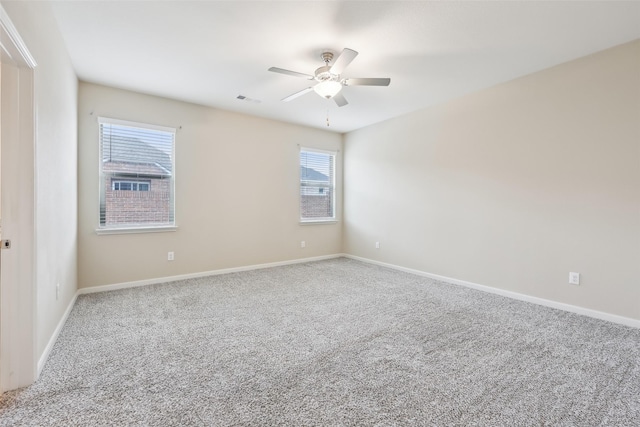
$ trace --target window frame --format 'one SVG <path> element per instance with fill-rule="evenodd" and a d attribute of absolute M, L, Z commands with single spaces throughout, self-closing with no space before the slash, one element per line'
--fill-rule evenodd
<path fill-rule="evenodd" d="M 95 230 L 97 234 L 121 234 L 176 231 L 178 227 L 176 221 L 175 168 L 176 134 L 177 128 L 162 126 L 151 124 L 104 117 L 98 117 L 98 133 L 97 131 L 98 142 L 98 225 Z M 101 224 L 101 211 L 106 191 L 106 178 L 103 169 L 102 136 L 102 130 L 101 126 L 105 124 L 128 127 L 152 131 L 164 132 L 172 134 L 171 155 L 172 172 L 169 179 L 170 221 L 158 223 L 144 223 L 118 224 L 110 226 Z M 150 179 L 144 178 L 140 179 L 132 177 L 130 180 L 124 177 L 119 181 L 146 181 L 149 185 L 149 192 L 151 189 L 151 184 Z M 112 188 L 112 183 L 109 183 L 109 187 Z"/>
<path fill-rule="evenodd" d="M 151 191 L 151 180 L 136 179 L 112 178 L 111 179 L 111 187 L 112 191 L 132 191 L 147 192 Z M 121 187 L 123 183 L 127 184 L 131 184 L 132 188 L 128 190 L 124 190 L 120 188 L 116 189 L 116 183 Z M 140 187 L 141 184 L 145 184 L 147 189 L 145 190 L 141 190 Z M 134 185 L 137 188 L 133 189 Z"/>
<path fill-rule="evenodd" d="M 337 199 L 336 194 L 337 188 L 336 190 L 337 170 L 336 171 L 338 151 L 336 150 L 331 150 L 300 146 L 299 148 L 297 160 L 298 165 L 298 196 L 299 218 L 299 223 L 302 225 L 319 224 L 333 224 L 337 222 L 337 208 L 336 203 Z M 330 183 L 331 197 L 332 217 L 317 217 L 307 218 L 303 217 L 302 206 L 302 173 L 301 154 L 305 152 L 330 155 L 332 164 L 332 174 Z"/>

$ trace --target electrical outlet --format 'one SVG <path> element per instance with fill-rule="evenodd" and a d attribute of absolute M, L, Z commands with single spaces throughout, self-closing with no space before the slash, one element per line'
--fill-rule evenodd
<path fill-rule="evenodd" d="M 380 249 L 380 242 L 375 242 L 375 247 L 376 249 Z"/>
<path fill-rule="evenodd" d="M 174 252 L 170 251 L 171 252 L 168 252 L 167 260 L 170 261 L 174 261 Z"/>
<path fill-rule="evenodd" d="M 307 247 L 306 246 L 306 242 L 305 241 L 301 241 L 300 247 L 303 248 Z"/>
<path fill-rule="evenodd" d="M 60 299 L 59 298 L 59 295 L 60 285 L 58 282 L 56 285 L 56 300 Z"/>
<path fill-rule="evenodd" d="M 570 272 L 569 275 L 569 284 L 578 285 L 579 285 L 580 281 L 580 274 L 576 272 Z"/>

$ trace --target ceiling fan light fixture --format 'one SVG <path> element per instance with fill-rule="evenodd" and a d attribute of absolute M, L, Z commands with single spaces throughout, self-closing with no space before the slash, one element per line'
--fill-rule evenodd
<path fill-rule="evenodd" d="M 390 82 L 390 78 L 354 78 L 342 79 L 342 74 L 344 70 L 353 60 L 358 55 L 357 51 L 345 47 L 342 52 L 337 58 L 331 66 L 330 64 L 334 56 L 332 52 L 323 52 L 322 57 L 325 65 L 318 68 L 313 75 L 275 67 L 268 68 L 268 71 L 294 76 L 318 82 L 315 86 L 310 86 L 282 99 L 282 101 L 287 102 L 297 98 L 313 90 L 325 99 L 333 99 L 338 107 L 343 107 L 349 103 L 341 93 L 342 86 L 389 86 Z"/>
<path fill-rule="evenodd" d="M 342 84 L 339 82 L 331 80 L 327 80 L 317 84 L 314 87 L 315 92 L 327 99 L 332 99 L 335 95 L 339 93 L 342 88 Z"/>

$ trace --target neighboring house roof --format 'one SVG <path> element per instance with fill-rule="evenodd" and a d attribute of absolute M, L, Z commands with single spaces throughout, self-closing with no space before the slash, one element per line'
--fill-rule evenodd
<path fill-rule="evenodd" d="M 172 175 L 172 166 L 171 157 L 166 153 L 161 150 L 156 148 L 145 142 L 135 138 L 129 138 L 117 136 L 113 136 L 103 141 L 103 162 L 112 164 L 117 167 L 116 164 L 124 165 L 128 165 L 127 170 L 121 172 L 129 172 L 133 165 L 138 165 L 144 170 L 151 174 Z"/>
<path fill-rule="evenodd" d="M 311 168 L 308 168 L 304 166 L 300 166 L 301 170 L 300 172 L 301 180 L 315 181 L 319 181 L 328 182 L 329 178 L 328 176 Z"/>

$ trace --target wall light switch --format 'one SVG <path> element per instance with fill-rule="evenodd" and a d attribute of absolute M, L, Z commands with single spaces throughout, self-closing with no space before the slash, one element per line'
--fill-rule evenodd
<path fill-rule="evenodd" d="M 305 241 L 301 241 L 300 246 L 301 248 L 305 248 L 306 247 L 306 243 Z"/>
<path fill-rule="evenodd" d="M 168 252 L 167 260 L 169 261 L 173 261 L 174 259 L 174 252 Z"/>

